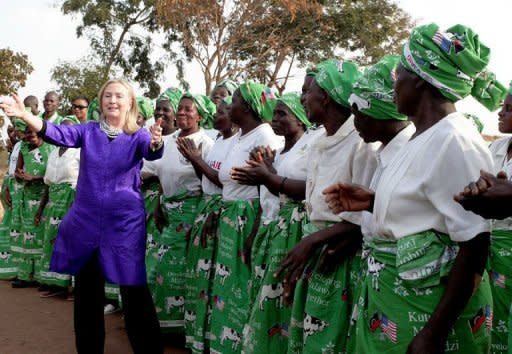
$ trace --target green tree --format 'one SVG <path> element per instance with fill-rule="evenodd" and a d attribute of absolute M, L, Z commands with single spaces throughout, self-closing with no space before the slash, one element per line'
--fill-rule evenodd
<path fill-rule="evenodd" d="M 158 26 L 155 20 L 155 13 L 154 0 L 64 0 L 60 9 L 65 15 L 78 16 L 82 20 L 76 31 L 78 37 L 86 37 L 90 43 L 93 57 L 102 64 L 103 82 L 111 77 L 121 75 L 129 79 L 137 81 L 141 88 L 146 89 L 149 96 L 155 96 L 161 92 L 157 82 L 164 70 L 163 60 L 151 60 L 150 56 L 152 52 L 153 42 L 153 34 L 158 31 Z"/>
<path fill-rule="evenodd" d="M 330 0 L 316 1 L 294 0 L 156 0 L 157 20 L 169 31 L 170 37 L 168 43 L 177 43 L 182 47 L 185 59 L 197 61 L 203 72 L 207 94 L 215 82 L 229 77 L 233 79 L 250 77 L 275 87 L 282 92 L 285 88 L 294 66 L 304 66 L 309 63 L 335 56 L 341 59 L 352 59 L 362 64 L 374 63 L 384 54 L 397 53 L 413 24 L 409 15 L 390 0 Z"/>
<path fill-rule="evenodd" d="M 33 68 L 29 60 L 27 55 L 19 52 L 15 52 L 8 48 L 0 49 L 0 95 L 6 95 L 17 91 L 21 87 L 25 85 L 28 75 L 33 72 Z"/>
<path fill-rule="evenodd" d="M 69 114 L 71 106 L 72 100 L 78 96 L 84 96 L 91 100 L 98 94 L 99 90 L 103 84 L 105 75 L 103 66 L 94 63 L 94 58 L 84 58 L 75 62 L 63 62 L 58 64 L 52 69 L 51 78 L 59 87 L 58 91 L 61 96 L 61 111 L 65 114 Z"/>

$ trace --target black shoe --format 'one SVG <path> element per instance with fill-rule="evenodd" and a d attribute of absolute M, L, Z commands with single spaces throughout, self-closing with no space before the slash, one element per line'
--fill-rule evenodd
<path fill-rule="evenodd" d="M 29 286 L 28 282 L 27 282 L 23 280 L 16 280 L 12 282 L 11 285 L 12 288 L 27 288 Z"/>
<path fill-rule="evenodd" d="M 39 292 L 48 292 L 50 290 L 50 286 L 45 284 L 43 284 L 39 286 L 37 290 Z"/>

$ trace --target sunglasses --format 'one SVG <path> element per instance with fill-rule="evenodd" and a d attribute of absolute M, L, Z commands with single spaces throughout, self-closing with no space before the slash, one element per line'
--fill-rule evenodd
<path fill-rule="evenodd" d="M 73 109 L 77 109 L 82 110 L 87 108 L 89 106 L 75 105 L 73 103 L 72 108 Z"/>

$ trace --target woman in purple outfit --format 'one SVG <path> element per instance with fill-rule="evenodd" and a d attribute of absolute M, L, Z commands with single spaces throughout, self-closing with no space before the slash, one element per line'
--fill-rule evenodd
<path fill-rule="evenodd" d="M 100 104 L 101 121 L 80 125 L 58 126 L 37 118 L 25 111 L 22 101 L 14 94 L 15 103 L 0 103 L 0 107 L 10 116 L 20 117 L 48 142 L 56 145 L 81 149 L 80 171 L 77 184 L 75 201 L 60 225 L 50 266 L 52 271 L 76 275 L 74 321 L 77 353 L 103 353 L 105 334 L 103 309 L 105 280 L 119 285 L 123 304 L 127 332 L 134 352 L 148 354 L 163 352 L 159 326 L 150 294 L 146 282 L 145 259 L 145 219 L 144 204 L 140 191 L 140 170 L 143 158 L 154 161 L 162 156 L 163 146 L 161 135 L 160 120 L 152 126 L 150 132 L 137 126 L 136 121 L 138 110 L 132 87 L 125 80 L 110 80 L 101 89 L 98 96 Z"/>

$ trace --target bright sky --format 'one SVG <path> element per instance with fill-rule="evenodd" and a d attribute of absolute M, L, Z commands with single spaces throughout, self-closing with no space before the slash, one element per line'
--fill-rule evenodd
<path fill-rule="evenodd" d="M 7 47 L 27 54 L 35 69 L 29 78 L 26 85 L 19 93 L 23 96 L 33 93 L 42 99 L 45 92 L 56 87 L 50 80 L 50 69 L 60 61 L 76 60 L 88 53 L 88 41 L 75 37 L 75 30 L 80 21 L 61 14 L 57 0 L 25 0 L 11 1 L 1 0 L 0 25 L 2 40 L 0 47 Z M 443 29 L 460 22 L 471 27 L 480 35 L 481 41 L 491 48 L 491 60 L 488 68 L 496 73 L 498 79 L 508 86 L 508 82 L 512 79 L 512 65 L 508 63 L 509 57 L 507 37 L 510 31 L 509 10 L 510 4 L 505 0 L 489 0 L 485 2 L 473 0 L 431 0 L 427 1 L 409 0 L 396 0 L 420 24 L 437 22 Z M 460 111 L 477 114 L 485 124 L 484 133 L 493 134 L 497 133 L 497 115 L 487 111 L 470 97 L 457 104 Z M 204 84 L 201 76 L 191 74 L 198 72 L 198 67 L 192 64 L 186 67 L 188 81 L 191 85 L 191 91 L 203 92 Z M 176 85 L 176 71 L 170 65 L 161 81 L 161 87 Z M 287 87 L 288 91 L 299 91 L 304 74 L 298 72 Z"/>

